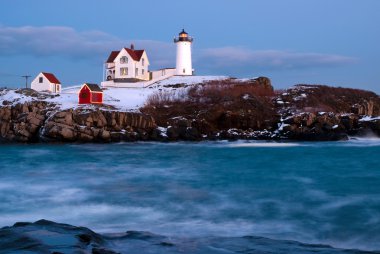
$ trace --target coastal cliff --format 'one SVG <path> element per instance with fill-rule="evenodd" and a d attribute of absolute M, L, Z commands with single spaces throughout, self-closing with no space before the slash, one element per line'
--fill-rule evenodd
<path fill-rule="evenodd" d="M 298 85 L 283 91 L 274 91 L 269 78 L 261 77 L 256 79 L 244 80 L 229 79 L 208 81 L 193 85 L 179 84 L 165 86 L 166 90 L 159 89 L 148 97 L 144 106 L 138 110 L 130 111 L 122 110 L 108 104 L 100 105 L 89 105 L 64 108 L 53 100 L 55 96 L 38 93 L 32 90 L 24 89 L 13 91 L 2 90 L 2 96 L 12 92 L 24 96 L 22 101 L 17 95 L 13 101 L 3 99 L 0 108 L 0 142 L 22 142 L 26 143 L 41 142 L 109 142 L 132 141 L 168 141 L 187 140 L 192 141 L 225 139 L 296 140 L 323 141 L 346 139 L 350 136 L 358 136 L 369 135 L 380 136 L 380 97 L 372 92 L 355 89 L 330 87 L 317 85 Z"/>
<path fill-rule="evenodd" d="M 28 142 L 51 141 L 72 142 L 76 141 L 85 142 L 111 142 L 145 140 L 149 139 L 152 131 L 156 126 L 153 118 L 142 113 L 130 112 L 122 112 L 107 110 L 100 107 L 86 107 L 61 111 L 56 109 L 56 105 L 41 101 L 34 101 L 12 106 L 4 106 L 0 107 L 0 128 L 1 140 L 4 142 Z"/>
<path fill-rule="evenodd" d="M 373 92 L 347 88 L 339 88 L 317 85 L 298 85 L 282 91 L 274 91 L 269 78 L 261 77 L 255 79 L 242 81 L 233 79 L 227 80 L 206 82 L 188 90 L 187 95 L 179 98 L 169 94 L 158 93 L 150 97 L 141 111 L 153 116 L 159 126 L 167 126 L 167 135 L 169 140 L 180 140 L 225 139 L 231 140 L 238 139 L 285 140 L 305 140 L 316 141 L 343 140 L 351 136 L 358 136 L 369 135 L 380 136 L 380 103 L 380 97 Z"/>

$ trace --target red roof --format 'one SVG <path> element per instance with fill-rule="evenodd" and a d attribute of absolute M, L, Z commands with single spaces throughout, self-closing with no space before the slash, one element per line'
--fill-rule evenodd
<path fill-rule="evenodd" d="M 106 63 L 113 63 L 115 59 L 120 52 L 121 51 L 112 51 L 108 58 Z"/>
<path fill-rule="evenodd" d="M 47 78 L 50 83 L 61 84 L 60 81 L 56 78 L 54 74 L 50 73 L 48 73 L 42 72 L 43 75 Z"/>
<path fill-rule="evenodd" d="M 85 85 L 86 86 L 91 90 L 89 91 L 99 92 L 103 92 L 103 90 L 96 84 L 85 83 L 82 87 L 82 89 Z"/>
<path fill-rule="evenodd" d="M 135 50 L 128 48 L 124 48 L 132 58 L 135 61 L 140 61 L 141 58 L 145 50 Z M 113 63 L 115 59 L 118 55 L 121 52 L 119 51 L 112 51 L 109 56 L 106 62 L 107 63 Z"/>
<path fill-rule="evenodd" d="M 135 61 L 140 61 L 141 58 L 144 52 L 144 50 L 133 50 L 128 48 L 124 48 Z"/>

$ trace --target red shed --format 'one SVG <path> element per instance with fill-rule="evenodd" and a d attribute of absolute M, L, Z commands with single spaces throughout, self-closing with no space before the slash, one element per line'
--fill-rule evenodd
<path fill-rule="evenodd" d="M 96 104 L 103 103 L 103 92 L 101 88 L 96 84 L 89 84 L 85 83 L 81 88 L 79 92 L 79 104 L 89 104 L 93 103 Z"/>

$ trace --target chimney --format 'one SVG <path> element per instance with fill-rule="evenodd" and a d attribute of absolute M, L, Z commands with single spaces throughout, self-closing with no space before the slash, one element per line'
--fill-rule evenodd
<path fill-rule="evenodd" d="M 134 44 L 131 44 L 130 48 L 132 49 L 130 50 L 134 50 Z"/>

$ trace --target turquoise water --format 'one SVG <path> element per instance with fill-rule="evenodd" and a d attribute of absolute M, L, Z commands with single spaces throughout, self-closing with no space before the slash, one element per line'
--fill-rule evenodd
<path fill-rule="evenodd" d="M 198 143 L 149 143 L 32 145 L 0 145 L 0 226 L 7 226 L 19 221 L 34 221 L 44 219 L 88 227 L 98 232 L 124 232 L 128 230 L 147 231 L 168 236 L 198 237 L 203 236 L 231 237 L 250 235 L 285 240 L 294 240 L 306 243 L 328 244 L 340 248 L 352 248 L 368 250 L 380 250 L 380 140 L 363 139 L 345 142 L 325 143 L 210 142 Z"/>

